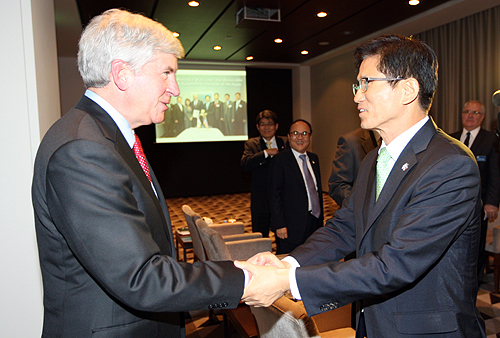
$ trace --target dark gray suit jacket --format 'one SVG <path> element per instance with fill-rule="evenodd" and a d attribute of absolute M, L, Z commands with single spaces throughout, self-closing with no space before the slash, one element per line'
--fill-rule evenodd
<path fill-rule="evenodd" d="M 203 262 L 192 265 L 177 262 L 168 211 L 161 189 L 152 171 L 151 175 L 158 197 L 153 192 L 151 185 L 121 132 L 107 113 L 90 99 L 84 96 L 76 106 L 51 127 L 41 143 L 35 163 L 32 191 L 38 245 L 44 288 L 44 318 L 43 337 L 179 337 L 182 333 L 179 312 L 217 307 L 236 307 L 243 291 L 244 274 L 230 262 Z"/>
<path fill-rule="evenodd" d="M 350 195 L 363 159 L 369 152 L 377 147 L 377 141 L 372 131 L 359 128 L 342 136 L 341 135 L 338 141 L 336 152 L 332 165 L 332 171 L 328 182 L 329 186 L 329 194 L 340 207 L 344 199 Z"/>
<path fill-rule="evenodd" d="M 271 211 L 271 229 L 274 233 L 279 228 L 287 227 L 288 237 L 288 241 L 297 243 L 301 241 L 304 235 L 305 226 L 309 212 L 308 203 L 307 190 L 305 182 L 296 159 L 290 147 L 274 156 L 271 162 L 269 177 L 269 203 Z M 310 152 L 306 152 L 311 162 L 318 188 L 318 193 L 321 210 L 320 220 L 319 224 L 323 224 L 323 200 L 322 195 L 320 170 L 318 156 Z"/>
<path fill-rule="evenodd" d="M 498 207 L 500 200 L 500 173 L 498 147 L 498 139 L 494 133 L 481 128 L 470 149 L 476 157 L 481 177 L 481 195 L 484 204 L 490 204 Z M 459 140 L 461 136 L 462 130 L 460 130 L 450 135 Z"/>
<path fill-rule="evenodd" d="M 352 193 L 343 206 L 325 226 L 314 233 L 307 242 L 291 253 L 301 265 L 296 272 L 298 286 L 308 314 L 313 315 L 359 300 L 362 304 L 368 337 L 485 337 L 484 324 L 475 306 L 477 291 L 476 270 L 480 225 L 480 179 L 478 167 L 471 152 L 461 143 L 442 132 L 430 119 L 410 141 L 395 164 L 376 203 L 375 199 L 376 151 L 369 153 L 364 160 Z M 337 261 L 354 250 L 357 258 L 342 262 Z"/>

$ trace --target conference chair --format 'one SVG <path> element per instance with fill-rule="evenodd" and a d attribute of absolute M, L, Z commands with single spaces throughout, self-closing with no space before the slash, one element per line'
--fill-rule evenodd
<path fill-rule="evenodd" d="M 190 206 L 183 204 L 182 208 L 190 233 L 193 245 L 195 260 L 200 260 L 204 261 L 207 260 L 204 247 L 200 237 L 199 232 L 195 224 L 197 219 L 201 219 L 200 215 L 192 210 Z M 225 241 L 231 241 L 254 238 L 262 238 L 262 233 L 244 233 L 244 224 L 241 222 L 236 222 L 234 223 L 221 223 L 209 225 L 209 227 L 219 232 Z"/>

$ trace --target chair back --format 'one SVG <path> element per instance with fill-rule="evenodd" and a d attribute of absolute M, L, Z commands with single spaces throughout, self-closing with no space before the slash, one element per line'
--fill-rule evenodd
<path fill-rule="evenodd" d="M 195 257 L 202 261 L 206 261 L 207 259 L 204 247 L 202 242 L 196 225 L 195 224 L 196 220 L 201 218 L 199 214 L 195 213 L 188 205 L 182 205 L 182 209 L 190 232 L 193 245 L 193 249 Z"/>
<path fill-rule="evenodd" d="M 258 307 L 250 306 L 251 312 L 253 313 L 256 320 L 259 332 L 261 338 L 299 338 L 320 337 L 316 324 L 307 314 L 304 307 L 301 302 L 296 302 L 284 296 L 277 300 L 269 307 Z"/>
<path fill-rule="evenodd" d="M 194 222 L 197 228 L 207 256 L 208 260 L 215 261 L 222 261 L 231 260 L 231 256 L 225 242 L 219 232 L 215 230 L 210 228 L 203 219 L 199 218 Z"/>

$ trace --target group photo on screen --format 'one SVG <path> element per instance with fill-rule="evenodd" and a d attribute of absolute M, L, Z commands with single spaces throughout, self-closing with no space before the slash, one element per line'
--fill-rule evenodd
<path fill-rule="evenodd" d="M 246 72 L 242 70 L 198 70 L 179 69 L 176 75 L 181 95 L 172 98 L 165 115 L 164 122 L 156 125 L 156 143 L 164 143 L 208 142 L 221 141 L 239 141 L 248 139 L 246 88 Z"/>

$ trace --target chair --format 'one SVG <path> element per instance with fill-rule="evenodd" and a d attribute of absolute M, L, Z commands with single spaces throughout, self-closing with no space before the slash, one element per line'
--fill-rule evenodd
<path fill-rule="evenodd" d="M 195 224 L 196 220 L 202 218 L 199 214 L 194 212 L 188 205 L 183 205 L 182 208 L 191 236 L 195 260 L 200 260 L 205 261 L 207 259 L 203 245 L 197 228 Z M 242 239 L 257 238 L 262 237 L 262 233 L 244 233 L 244 225 L 241 221 L 234 223 L 229 223 L 213 224 L 209 226 L 220 233 L 224 240 L 231 241 Z"/>
<path fill-rule="evenodd" d="M 493 262 L 494 284 L 494 293 L 499 293 L 500 269 L 500 226 L 495 226 L 492 230 L 488 230 L 487 233 L 486 243 L 485 250 L 488 257 L 488 263 L 489 261 L 489 256 L 493 257 Z"/>
<path fill-rule="evenodd" d="M 260 252 L 268 251 L 272 251 L 272 242 L 270 238 L 253 238 L 228 241 L 220 235 L 220 233 L 209 227 L 203 219 L 199 218 L 195 222 L 208 259 L 212 261 L 235 260 L 245 260 Z"/>
<path fill-rule="evenodd" d="M 301 301 L 295 301 L 285 296 L 277 300 L 269 307 L 258 307 L 250 306 L 251 312 L 253 313 L 256 320 L 259 332 L 261 338 L 304 338 L 309 337 L 334 338 L 355 338 L 355 330 L 350 327 L 351 323 L 351 305 L 349 304 L 337 309 L 333 310 L 311 317 L 308 316 Z"/>

